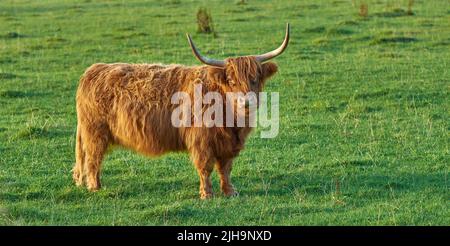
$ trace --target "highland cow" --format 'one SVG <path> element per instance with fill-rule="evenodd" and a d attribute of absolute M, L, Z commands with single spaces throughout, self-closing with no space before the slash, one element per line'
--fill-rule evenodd
<path fill-rule="evenodd" d="M 247 137 L 253 127 L 216 127 L 176 127 L 171 124 L 171 115 L 177 105 L 171 104 L 171 96 L 177 92 L 186 92 L 192 96 L 194 84 L 202 84 L 202 93 L 214 91 L 223 95 L 228 92 L 261 92 L 267 79 L 277 73 L 277 65 L 269 60 L 281 54 L 288 45 L 289 37 L 289 24 L 287 24 L 285 37 L 281 46 L 275 50 L 261 55 L 237 57 L 224 60 L 214 60 L 200 54 L 189 35 L 187 35 L 190 46 L 197 59 L 207 65 L 190 67 L 181 65 L 137 64 L 116 63 L 112 64 L 95 64 L 88 68 L 80 80 L 76 96 L 77 124 L 76 147 L 76 163 L 73 170 L 73 178 L 77 186 L 85 184 L 91 192 L 100 189 L 100 172 L 102 160 L 108 147 L 112 145 L 119 145 L 136 151 L 142 154 L 153 157 L 169 152 L 180 151 L 188 152 L 198 172 L 200 179 L 200 197 L 204 199 L 212 196 L 212 187 L 210 176 L 215 166 L 220 177 L 220 186 L 224 195 L 229 196 L 237 194 L 230 181 L 230 175 L 233 160 L 243 148 Z"/>

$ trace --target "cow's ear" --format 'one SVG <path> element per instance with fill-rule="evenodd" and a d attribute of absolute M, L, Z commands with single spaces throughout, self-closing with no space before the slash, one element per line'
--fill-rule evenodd
<path fill-rule="evenodd" d="M 274 75 L 278 70 L 278 65 L 277 67 L 276 63 L 270 62 L 266 62 L 261 65 L 262 69 L 262 74 L 264 79 L 267 79 Z"/>
<path fill-rule="evenodd" d="M 222 83 L 226 83 L 226 76 L 225 69 L 223 68 L 214 67 L 210 66 L 212 67 L 208 67 L 208 76 L 209 80 L 213 81 L 216 83 L 220 84 Z"/>

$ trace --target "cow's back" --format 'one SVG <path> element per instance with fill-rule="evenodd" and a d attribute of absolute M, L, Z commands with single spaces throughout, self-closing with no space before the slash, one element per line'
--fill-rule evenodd
<path fill-rule="evenodd" d="M 88 122 L 98 121 L 108 126 L 115 143 L 130 148 L 147 155 L 156 156 L 168 151 L 177 151 L 186 149 L 179 133 L 179 129 L 172 126 L 171 121 L 171 113 L 174 107 L 169 101 L 174 92 L 181 90 L 182 80 L 187 72 L 185 67 L 174 65 L 165 66 L 157 64 L 128 64 L 116 63 L 114 64 L 95 64 L 88 68 L 81 78 L 77 94 L 77 107 L 78 117 L 86 118 Z"/>

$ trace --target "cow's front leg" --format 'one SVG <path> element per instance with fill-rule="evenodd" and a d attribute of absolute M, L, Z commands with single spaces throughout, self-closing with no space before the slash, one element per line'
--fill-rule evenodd
<path fill-rule="evenodd" d="M 231 182 L 231 176 L 230 178 L 232 167 L 232 159 L 228 159 L 224 160 L 218 160 L 216 164 L 216 167 L 220 177 L 220 186 L 222 191 L 225 196 L 236 196 L 239 194 L 235 190 Z"/>
<path fill-rule="evenodd" d="M 200 180 L 200 187 L 199 192 L 201 200 L 202 199 L 207 199 L 212 197 L 213 195 L 211 177 L 210 179 L 211 172 L 212 174 L 213 166 L 211 165 L 206 165 L 206 167 L 204 168 L 197 169 L 199 174 Z"/>
<path fill-rule="evenodd" d="M 214 167 L 214 165 L 213 161 L 209 158 L 207 158 L 203 155 L 196 154 L 192 154 L 192 159 L 196 167 L 200 180 L 200 187 L 199 191 L 201 200 L 202 199 L 207 199 L 212 197 L 213 195 L 211 178 L 210 177 Z"/>

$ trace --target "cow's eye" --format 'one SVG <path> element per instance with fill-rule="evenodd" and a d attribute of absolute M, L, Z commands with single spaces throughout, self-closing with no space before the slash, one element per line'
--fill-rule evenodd
<path fill-rule="evenodd" d="M 256 85 L 257 84 L 257 80 L 250 80 L 250 82 L 252 85 Z"/>

